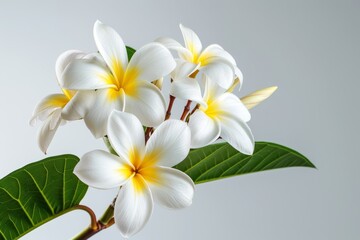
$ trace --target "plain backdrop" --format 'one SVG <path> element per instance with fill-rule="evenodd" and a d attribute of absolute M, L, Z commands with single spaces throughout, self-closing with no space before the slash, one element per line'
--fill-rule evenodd
<path fill-rule="evenodd" d="M 275 85 L 279 87 L 278 91 L 268 100 L 251 111 L 252 117 L 250 124 L 256 140 L 276 142 L 293 148 L 305 154 L 319 169 L 296 168 L 277 170 L 236 177 L 197 186 L 192 207 L 183 210 L 173 211 L 157 205 L 150 220 L 144 229 L 131 239 L 138 240 L 150 239 L 165 240 L 201 239 L 212 240 L 226 239 L 263 240 L 351 240 L 360 238 L 360 187 L 358 147 L 359 143 L 359 109 L 358 104 L 360 57 L 360 1 L 333 1 L 251 0 L 195 1 L 191 0 L 173 1 L 88 1 L 63 1 L 0 1 L 0 93 L 1 115 L 0 121 L 1 143 L 0 173 L 1 177 L 26 164 L 44 158 L 37 145 L 37 128 L 30 127 L 28 123 L 35 105 L 46 95 L 59 92 L 55 77 L 55 62 L 58 55 L 67 49 L 77 49 L 88 52 L 96 51 L 92 33 L 93 24 L 98 19 L 116 29 L 128 45 L 138 48 L 160 36 L 169 36 L 182 41 L 178 24 L 182 23 L 196 31 L 205 45 L 219 43 L 234 56 L 245 77 L 245 82 L 239 97 L 258 89 Z M 49 148 L 48 155 L 71 153 L 81 156 L 88 151 L 105 148 L 101 140 L 95 140 L 82 122 L 74 122 L 60 128 Z M 74 212 L 45 225 L 22 239 L 69 239 L 89 224 L 89 218 L 84 212 Z M 82 203 L 92 207 L 98 216 L 114 198 L 116 190 L 105 191 L 90 189 Z M 93 239 L 121 239 L 120 233 L 115 226 L 96 235 Z M 182 103 L 177 102 L 176 109 L 183 108 Z"/>

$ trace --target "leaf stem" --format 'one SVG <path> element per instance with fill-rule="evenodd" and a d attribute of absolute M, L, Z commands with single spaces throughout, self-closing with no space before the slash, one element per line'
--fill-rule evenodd
<path fill-rule="evenodd" d="M 91 216 L 91 225 L 85 229 L 72 239 L 75 240 L 84 240 L 88 239 L 99 232 L 111 226 L 115 223 L 114 217 L 114 206 L 116 198 L 114 200 L 105 211 L 101 218 L 97 221 L 95 215 L 91 209 L 85 206 L 79 205 L 75 207 L 77 207 L 81 206 L 81 208 L 78 208 L 87 211 Z M 91 212 L 92 214 L 89 213 Z"/>
<path fill-rule="evenodd" d="M 97 227 L 97 221 L 96 216 L 92 209 L 84 205 L 77 205 L 73 207 L 74 210 L 78 209 L 86 211 L 89 215 L 91 219 L 90 227 L 94 229 L 98 228 Z"/>

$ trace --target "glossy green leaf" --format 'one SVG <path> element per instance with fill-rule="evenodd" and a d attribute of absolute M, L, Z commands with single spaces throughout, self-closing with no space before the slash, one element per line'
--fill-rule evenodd
<path fill-rule="evenodd" d="M 126 47 L 126 48 L 127 53 L 128 57 L 129 62 L 130 60 L 136 51 L 134 48 L 127 46 Z"/>
<path fill-rule="evenodd" d="M 191 150 L 186 159 L 174 167 L 188 174 L 193 180 L 197 184 L 234 176 L 268 170 L 292 167 L 305 167 L 316 168 L 306 157 L 292 149 L 274 143 L 266 142 L 256 142 L 254 153 L 251 156 L 242 154 L 236 150 L 227 143 L 222 143 L 210 145 L 202 148 Z"/>
<path fill-rule="evenodd" d="M 48 158 L 28 165 L 11 173 L 0 180 L 0 239 L 12 240 L 17 239 L 21 236 L 47 222 L 54 218 L 67 212 L 73 207 L 79 203 L 86 193 L 88 187 L 84 184 L 72 173 L 75 166 L 79 161 L 78 157 L 71 155 L 62 155 Z"/>

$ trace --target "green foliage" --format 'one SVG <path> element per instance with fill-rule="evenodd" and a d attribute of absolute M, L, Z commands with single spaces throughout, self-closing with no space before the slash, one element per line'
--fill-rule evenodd
<path fill-rule="evenodd" d="M 210 145 L 199 149 L 195 149 L 190 152 L 186 159 L 174 167 L 188 174 L 196 184 L 217 180 L 228 177 L 251 173 L 280 168 L 297 167 L 305 167 L 316 168 L 306 157 L 291 149 L 274 143 L 266 142 L 256 142 L 254 153 L 251 156 L 242 154 L 236 150 L 227 143 L 222 143 Z"/>
<path fill-rule="evenodd" d="M 78 205 L 84 196 L 88 187 L 84 184 L 72 173 L 75 166 L 79 161 L 78 157 L 71 155 L 61 155 L 48 158 L 28 165 L 11 173 L 0 180 L 0 239 L 12 240 L 17 239 L 28 232 L 34 229 L 58 216 L 70 211 L 73 206 Z"/>
<path fill-rule="evenodd" d="M 129 62 L 130 60 L 136 51 L 134 48 L 127 46 L 126 47 L 126 48 L 127 53 L 128 57 Z"/>

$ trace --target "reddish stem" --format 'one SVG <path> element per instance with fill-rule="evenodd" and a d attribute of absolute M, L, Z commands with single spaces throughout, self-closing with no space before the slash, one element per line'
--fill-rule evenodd
<path fill-rule="evenodd" d="M 186 106 L 185 104 L 184 110 L 180 119 L 180 120 L 184 121 L 187 115 L 190 110 L 190 106 L 192 102 L 191 100 L 188 100 Z"/>
<path fill-rule="evenodd" d="M 173 106 L 174 100 L 175 102 L 175 97 L 171 95 L 170 94 L 170 98 L 167 111 L 166 113 L 165 120 L 169 119 L 171 115 L 171 111 Z"/>

